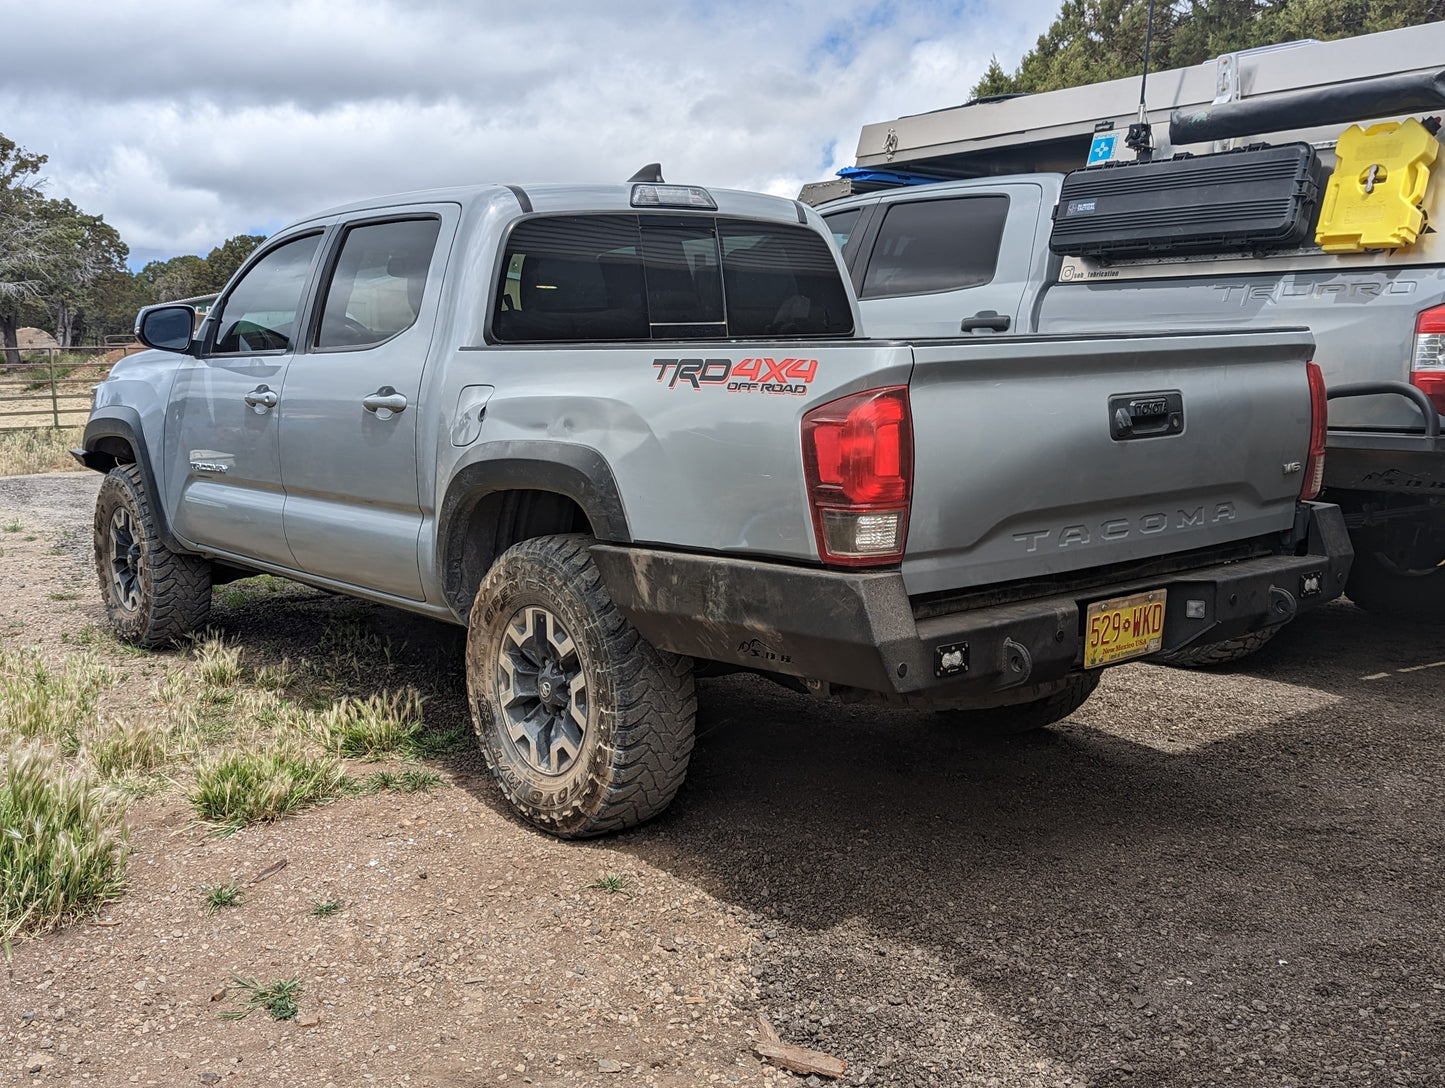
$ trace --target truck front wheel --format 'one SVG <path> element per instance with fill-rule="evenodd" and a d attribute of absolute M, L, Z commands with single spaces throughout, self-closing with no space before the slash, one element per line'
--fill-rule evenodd
<path fill-rule="evenodd" d="M 612 604 L 588 551 L 592 538 L 576 534 L 537 537 L 512 546 L 493 564 L 477 592 L 468 627 L 466 673 L 473 720 L 487 765 L 509 803 L 533 825 L 564 838 L 587 837 L 636 826 L 660 813 L 671 802 L 684 779 L 693 744 L 696 703 L 690 659 L 653 648 Z"/>
<path fill-rule="evenodd" d="M 209 614 L 212 590 L 210 563 L 201 557 L 169 550 L 162 540 L 140 468 L 132 463 L 118 465 L 107 474 L 98 493 L 94 523 L 94 553 L 102 597 L 109 622 L 121 639 L 145 647 L 155 647 L 175 641 L 204 625 Z"/>

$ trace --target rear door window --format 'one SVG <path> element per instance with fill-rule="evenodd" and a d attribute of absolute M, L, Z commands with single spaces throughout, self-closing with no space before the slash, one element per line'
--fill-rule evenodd
<path fill-rule="evenodd" d="M 820 234 L 801 226 L 693 215 L 596 215 L 541 217 L 520 222 L 508 238 L 492 319 L 492 335 L 501 342 L 599 341 L 707 339 L 793 335 L 850 335 L 853 329 L 851 309 L 833 252 Z"/>
<path fill-rule="evenodd" d="M 320 349 L 356 349 L 374 347 L 400 334 L 416 322 L 441 221 L 433 218 L 358 225 L 348 229 L 328 285 L 315 346 Z"/>
<path fill-rule="evenodd" d="M 864 298 L 879 298 L 956 290 L 989 283 L 994 276 L 1009 205 L 1008 195 L 995 194 L 934 200 L 899 202 L 888 205 L 867 265 L 860 294 Z"/>

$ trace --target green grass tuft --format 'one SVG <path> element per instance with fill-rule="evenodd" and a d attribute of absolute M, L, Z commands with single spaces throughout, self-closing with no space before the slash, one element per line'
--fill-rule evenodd
<path fill-rule="evenodd" d="M 297 1002 L 303 992 L 299 979 L 277 979 L 264 986 L 257 980 L 232 973 L 231 979 L 247 996 L 242 1008 L 223 1011 L 218 1015 L 228 1019 L 242 1019 L 257 1008 L 262 1008 L 274 1019 L 280 1021 L 294 1018 L 299 1010 Z"/>
<path fill-rule="evenodd" d="M 7 941 L 18 934 L 44 932 L 101 905 L 121 891 L 128 851 L 123 799 L 85 773 L 67 768 L 58 755 L 37 745 L 10 744 L 4 755 L 4 774 L 0 778 L 0 941 Z"/>
<path fill-rule="evenodd" d="M 313 804 L 331 800 L 344 793 L 344 773 L 334 757 L 314 755 L 285 740 L 265 748 L 226 752 L 200 765 L 187 797 L 200 819 L 216 826 L 218 832 L 229 833 L 251 824 L 277 819 Z"/>
<path fill-rule="evenodd" d="M 609 894 L 623 894 L 631 897 L 630 881 L 627 876 L 622 874 L 608 873 L 597 879 L 581 886 L 585 890 L 599 890 Z"/>
<path fill-rule="evenodd" d="M 316 716 L 316 725 L 322 741 L 328 749 L 346 757 L 368 759 L 377 759 L 400 752 L 410 753 L 421 727 L 423 697 L 414 689 L 408 688 L 401 691 L 391 691 L 364 699 L 343 699 Z"/>
<path fill-rule="evenodd" d="M 308 913 L 312 916 L 318 918 L 327 918 L 340 911 L 345 905 L 344 901 L 338 898 L 324 900 L 318 897 L 311 900 L 311 907 Z"/>
<path fill-rule="evenodd" d="M 225 884 L 201 885 L 204 902 L 203 908 L 206 915 L 210 916 L 215 914 L 225 907 L 238 906 L 243 902 L 243 891 L 234 879 Z"/>

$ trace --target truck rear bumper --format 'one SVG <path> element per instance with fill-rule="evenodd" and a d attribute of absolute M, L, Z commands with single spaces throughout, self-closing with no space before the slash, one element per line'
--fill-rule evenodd
<path fill-rule="evenodd" d="M 1445 437 L 1441 433 L 1440 415 L 1432 401 L 1420 388 L 1401 382 L 1372 382 L 1342 385 L 1328 391 L 1329 400 L 1395 395 L 1412 401 L 1422 414 L 1422 433 L 1411 433 L 1342 429 L 1331 429 L 1328 434 L 1324 484 L 1329 489 L 1399 492 L 1430 496 L 1445 494 Z"/>
<path fill-rule="evenodd" d="M 1445 437 L 1377 432 L 1331 431 L 1328 438 L 1324 482 L 1327 489 L 1400 492 L 1426 496 L 1445 494 Z"/>
<path fill-rule="evenodd" d="M 1090 589 L 1086 594 L 1063 594 L 916 618 L 899 572 L 847 572 L 626 546 L 598 545 L 591 549 L 613 601 L 650 643 L 676 653 L 865 690 L 928 694 L 951 699 L 978 698 L 980 705 L 1021 685 L 1048 683 L 1082 668 L 1087 604 L 1163 587 L 1168 593 L 1161 649 L 1172 650 L 1196 641 L 1213 642 L 1284 622 L 1339 595 L 1348 574 L 1352 553 L 1339 509 L 1325 504 L 1304 504 L 1300 532 L 1305 554 L 1251 558 Z"/>

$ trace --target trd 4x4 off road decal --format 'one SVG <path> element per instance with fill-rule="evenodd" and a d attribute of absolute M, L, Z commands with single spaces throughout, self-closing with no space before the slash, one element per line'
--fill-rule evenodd
<path fill-rule="evenodd" d="M 698 390 L 704 385 L 722 385 L 730 392 L 753 392 L 804 396 L 817 373 L 818 359 L 785 358 L 780 360 L 763 357 L 744 359 L 736 363 L 729 359 L 710 358 L 678 359 L 655 359 L 652 364 L 657 371 L 657 382 L 666 382 L 669 389 L 676 388 L 681 381 Z"/>

